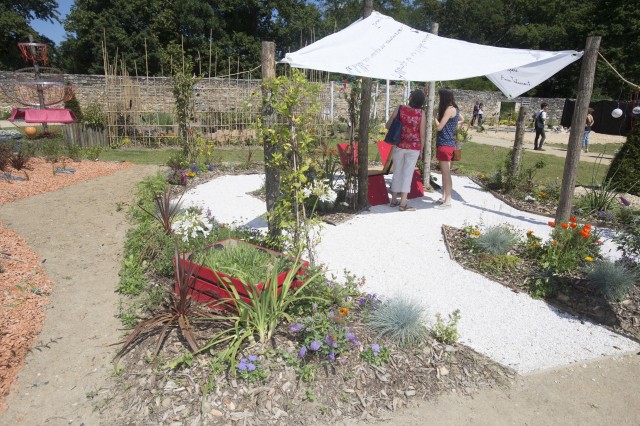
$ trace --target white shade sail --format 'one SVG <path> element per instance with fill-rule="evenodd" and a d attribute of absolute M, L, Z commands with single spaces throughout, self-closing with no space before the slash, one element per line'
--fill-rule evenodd
<path fill-rule="evenodd" d="M 572 51 L 548 51 L 502 48 L 477 44 L 441 37 L 414 29 L 378 12 L 373 12 L 371 16 L 357 21 L 346 28 L 293 53 L 288 53 L 282 61 L 293 67 L 390 80 L 417 81 L 432 81 L 455 80 L 485 75 L 508 97 L 516 97 L 550 77 L 566 66 L 582 57 L 582 52 Z"/>

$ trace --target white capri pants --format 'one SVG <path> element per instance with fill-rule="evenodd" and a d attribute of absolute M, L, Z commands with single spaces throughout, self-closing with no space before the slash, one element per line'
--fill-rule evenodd
<path fill-rule="evenodd" d="M 393 175 L 391 185 L 391 192 L 398 193 L 409 193 L 412 179 L 415 168 L 420 152 L 419 150 L 412 150 L 399 148 L 396 146 L 393 147 Z"/>

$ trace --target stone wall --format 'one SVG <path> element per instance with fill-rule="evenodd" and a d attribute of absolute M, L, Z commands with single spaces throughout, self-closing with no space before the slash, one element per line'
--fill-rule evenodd
<path fill-rule="evenodd" d="M 72 84 L 77 98 L 83 109 L 93 101 L 100 103 L 105 110 L 136 111 L 143 114 L 164 113 L 173 114 L 173 99 L 171 81 L 166 77 L 110 77 L 107 81 L 103 75 L 79 75 L 65 74 L 65 80 Z M 250 99 L 250 93 L 256 93 L 261 80 L 236 80 L 213 78 L 200 80 L 196 88 L 195 111 L 238 111 L 257 99 Z M 475 101 L 484 102 L 485 121 L 490 122 L 498 116 L 502 102 L 516 102 L 516 107 L 524 103 L 528 107 L 527 118 L 539 110 L 540 102 L 547 102 L 549 106 L 550 125 L 559 123 L 565 99 L 549 99 L 520 97 L 512 100 L 507 99 L 499 92 L 484 92 L 461 90 L 454 90 L 455 98 L 466 120 L 470 120 Z M 333 86 L 333 110 L 331 106 L 331 84 L 326 83 L 321 96 L 323 115 L 329 119 L 332 109 L 334 121 L 347 116 L 348 106 L 344 94 L 351 89 L 337 81 Z M 377 86 L 375 108 L 377 121 L 384 121 L 386 105 L 386 85 L 382 83 Z M 403 102 L 405 90 L 404 84 L 392 84 L 389 89 L 389 107 L 391 112 L 399 104 Z M 0 110 L 5 110 L 17 106 L 0 91 Z M 13 79 L 13 73 L 0 71 L 0 81 Z M 251 109 L 254 114 L 258 105 L 252 105 Z"/>

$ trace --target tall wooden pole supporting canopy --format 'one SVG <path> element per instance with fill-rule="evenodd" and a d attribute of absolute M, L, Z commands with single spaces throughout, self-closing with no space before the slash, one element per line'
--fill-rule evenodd
<path fill-rule="evenodd" d="M 359 134 L 358 153 L 358 187 L 357 206 L 360 208 L 367 206 L 368 202 L 368 149 L 369 129 L 371 105 L 371 98 L 372 82 L 371 78 L 362 78 L 362 85 L 361 101 L 360 110 Z M 365 18 L 371 15 L 373 11 L 373 0 L 364 0 L 363 17 Z"/>
<path fill-rule="evenodd" d="M 435 84 L 435 81 L 428 82 L 428 91 L 426 113 L 426 139 L 423 154 L 423 184 L 425 188 L 431 188 L 430 180 L 431 176 L 430 171 L 431 167 L 432 149 L 432 128 L 434 120 Z M 431 28 L 431 33 L 437 36 L 439 29 L 439 23 L 432 23 Z"/>
<path fill-rule="evenodd" d="M 273 241 L 279 236 L 280 230 L 273 222 L 272 216 L 278 196 L 279 190 L 279 177 L 276 169 L 271 166 L 271 162 L 273 158 L 274 150 L 273 142 L 264 136 L 267 133 L 263 132 L 262 136 L 263 140 L 265 168 L 265 180 L 266 202 L 268 221 L 268 232 Z M 271 97 L 271 93 L 267 86 L 270 80 L 275 79 L 275 42 L 263 41 L 261 52 L 262 86 L 262 94 L 263 98 L 262 111 L 263 129 L 267 129 L 275 125 L 276 117 L 270 103 Z"/>
<path fill-rule="evenodd" d="M 569 218 L 573 202 L 576 179 L 580 156 L 580 148 L 583 140 L 584 130 L 588 109 L 593 89 L 593 85 L 599 47 L 601 40 L 600 36 L 587 37 L 581 70 L 575 107 L 572 119 L 567 154 L 566 156 L 559 202 L 555 217 L 557 223 L 565 221 Z"/>

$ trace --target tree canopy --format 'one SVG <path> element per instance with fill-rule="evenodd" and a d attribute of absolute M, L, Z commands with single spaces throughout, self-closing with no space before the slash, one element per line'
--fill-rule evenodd
<path fill-rule="evenodd" d="M 261 40 L 274 41 L 279 57 L 349 25 L 362 15 L 363 0 L 182 0 L 178 2 L 162 0 L 76 0 L 64 23 L 68 38 L 59 48 L 58 65 L 69 73 L 103 73 L 103 42 L 111 63 L 117 54 L 131 73 L 145 74 L 156 75 L 167 75 L 168 65 L 165 61 L 178 47 L 193 59 L 195 73 L 208 73 L 211 60 L 211 75 L 251 69 L 259 65 Z M 414 28 L 429 32 L 432 22 L 439 22 L 439 35 L 493 46 L 550 50 L 583 49 L 588 35 L 603 36 L 600 51 L 626 78 L 637 83 L 640 79 L 640 16 L 640 9 L 631 2 L 612 0 L 548 0 L 534 3 L 528 0 L 374 0 L 374 9 Z M 0 0 L 0 23 L 11 30 L 2 36 L 0 68 L 12 69 L 11 56 L 5 53 L 15 49 L 15 41 L 26 36 L 29 21 L 35 17 L 55 20 L 56 0 L 12 2 Z M 538 96 L 574 96 L 581 62 L 576 62 L 528 94 Z M 626 98 L 630 91 L 604 62 L 599 61 L 593 97 Z M 491 86 L 486 79 L 478 78 L 465 81 L 446 83 L 458 87 L 485 89 Z"/>

